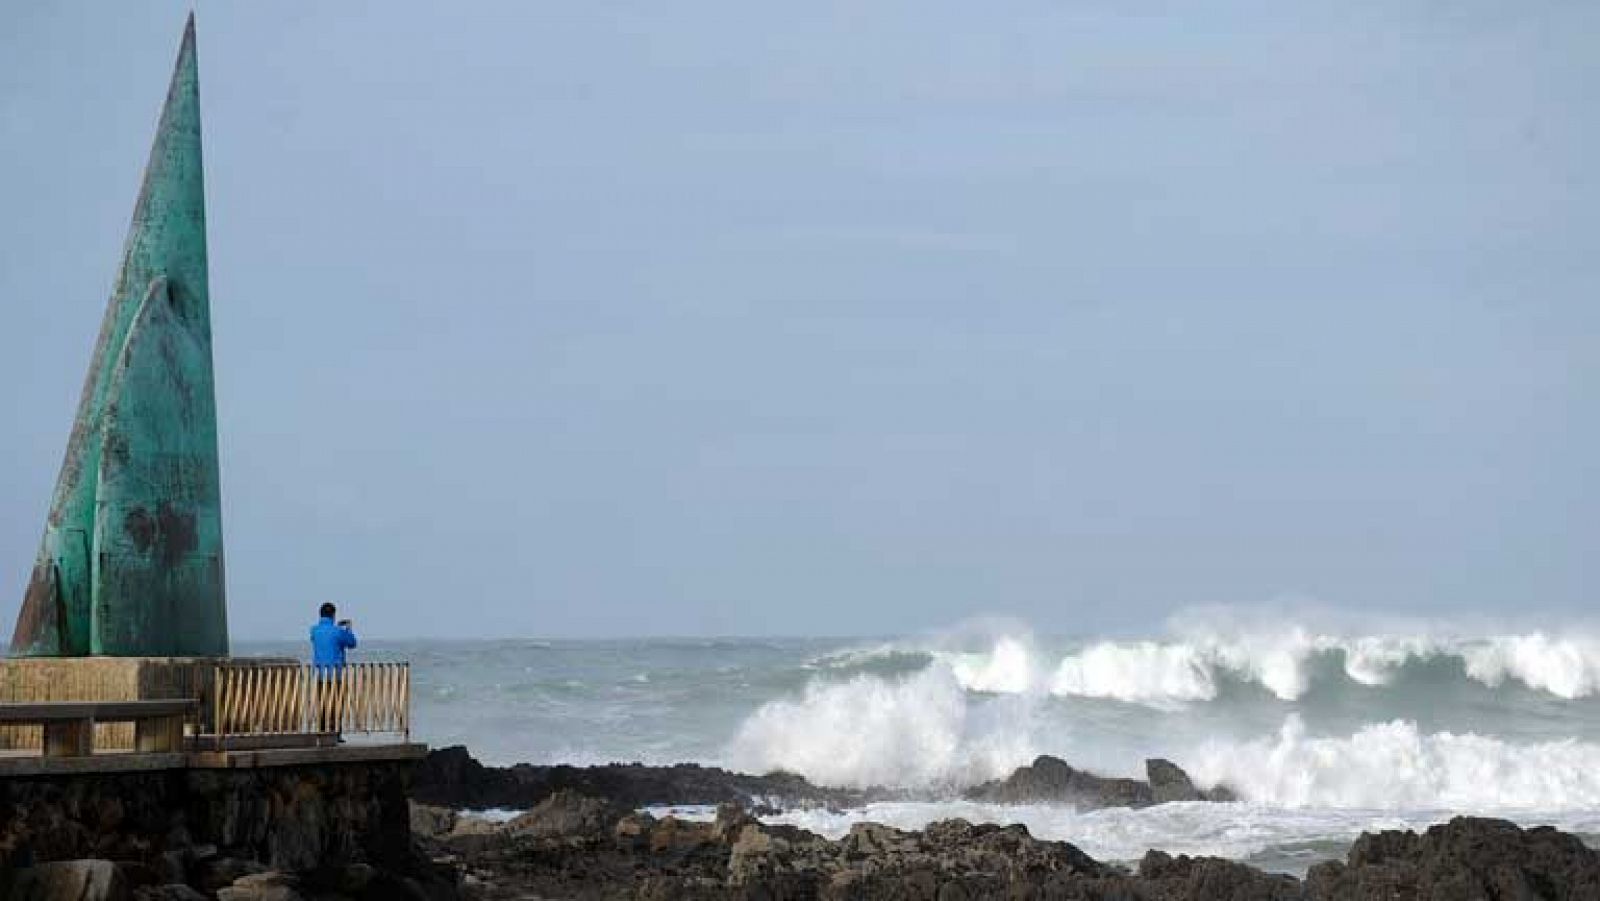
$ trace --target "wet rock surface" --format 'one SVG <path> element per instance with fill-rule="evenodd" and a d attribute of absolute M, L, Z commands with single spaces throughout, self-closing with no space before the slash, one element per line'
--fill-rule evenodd
<path fill-rule="evenodd" d="M 126 879 L 114 863 L 108 860 L 86 859 L 39 864 L 20 874 L 5 896 L 20 901 L 127 901 L 131 895 Z"/>
<path fill-rule="evenodd" d="M 332 766 L 293 766 L 230 770 L 178 770 L 0 778 L 0 899 L 11 901 L 192 901 L 195 897 L 225 901 L 367 901 L 459 898 L 456 869 L 435 864 L 413 844 L 405 784 L 407 764 L 390 761 Z"/>
<path fill-rule="evenodd" d="M 1142 807 L 1162 803 L 1192 801 L 1235 801 L 1233 793 L 1224 786 L 1201 791 L 1196 787 L 1186 772 L 1170 761 L 1158 758 L 1146 760 L 1147 780 L 1105 777 L 1075 768 L 1059 758 L 1043 754 L 1030 765 L 1017 768 L 1008 778 L 978 785 L 965 793 L 968 800 L 1004 804 L 1054 803 L 1071 805 L 1079 809 L 1110 807 Z"/>
<path fill-rule="evenodd" d="M 1235 794 L 1225 786 L 1217 786 L 1204 790 L 1197 788 L 1186 772 L 1171 761 L 1159 758 L 1146 759 L 1146 780 L 1151 790 L 1151 799 L 1154 804 L 1195 801 L 1232 802 L 1237 800 Z"/>
<path fill-rule="evenodd" d="M 1363 834 L 1353 845 L 1344 863 L 1328 862 L 1312 867 L 1307 877 L 1308 898 L 1367 899 L 1403 898 L 1427 901 L 1457 899 L 1600 899 L 1600 855 L 1577 838 L 1549 827 L 1524 829 L 1504 820 L 1458 818 L 1420 833 L 1395 831 Z"/>
<path fill-rule="evenodd" d="M 1459 818 L 1419 834 L 1394 832 L 1362 836 L 1344 863 L 1321 864 L 1303 881 L 1222 859 L 1149 852 L 1135 870 L 1098 862 L 1069 843 L 1036 839 L 1022 825 L 998 826 L 949 819 L 912 832 L 872 823 L 858 824 L 836 841 L 790 826 L 764 825 L 736 805 L 722 805 L 714 822 L 694 822 L 627 811 L 602 800 L 564 791 L 547 799 L 536 819 L 540 829 L 500 827 L 491 836 L 448 833 L 418 838 L 431 853 L 462 868 L 464 895 L 485 901 L 519 898 L 576 899 L 834 899 L 957 901 L 964 899 L 1073 899 L 1080 901 L 1328 901 L 1499 899 L 1526 901 L 1600 899 L 1600 857 L 1575 838 L 1550 829 L 1523 829 L 1499 820 Z"/>
<path fill-rule="evenodd" d="M 520 764 L 509 767 L 486 766 L 473 758 L 464 746 L 436 749 L 417 767 L 412 784 L 412 799 L 425 804 L 453 808 L 486 809 L 495 808 L 530 809 L 557 791 L 568 790 L 633 808 L 657 805 L 714 805 L 733 801 L 749 807 L 774 803 L 784 806 L 854 807 L 883 794 L 817 787 L 798 775 L 778 772 L 757 776 L 697 765 L 651 766 L 633 763 L 583 767 Z"/>
<path fill-rule="evenodd" d="M 810 807 L 845 808 L 876 801 L 931 799 L 914 792 L 879 789 L 854 790 L 816 786 L 797 775 L 778 772 L 756 776 L 692 764 L 650 766 L 634 763 L 584 767 L 518 765 L 510 767 L 487 766 L 472 758 L 466 748 L 460 746 L 434 750 L 418 768 L 411 795 L 419 803 L 446 808 L 532 808 L 557 791 L 572 791 L 627 807 L 736 803 L 753 810 Z M 969 800 L 1003 804 L 1046 803 L 1071 804 L 1081 809 L 1118 806 L 1144 806 L 1175 801 L 1233 801 L 1235 796 L 1225 787 L 1200 790 L 1180 767 L 1164 759 L 1146 760 L 1147 780 L 1105 777 L 1075 768 L 1061 759 L 1045 755 L 1003 779 L 976 786 L 965 794 Z"/>
<path fill-rule="evenodd" d="M 790 826 L 763 824 L 749 812 L 753 804 L 853 806 L 892 795 L 881 792 L 834 792 L 782 773 L 759 778 L 702 767 L 482 767 L 460 748 L 436 752 L 419 796 L 462 806 L 527 808 L 527 813 L 505 824 L 418 804 L 411 815 L 421 846 L 440 863 L 460 869 L 464 895 L 479 899 L 838 899 L 1069 899 L 1117 901 L 1342 901 L 1478 899 L 1600 901 L 1600 857 L 1575 837 L 1549 828 L 1522 829 L 1506 821 L 1462 817 L 1419 833 L 1391 832 L 1362 835 L 1344 861 L 1319 864 L 1302 880 L 1223 859 L 1148 853 L 1135 869 L 1097 862 L 1069 843 L 1036 839 L 1022 826 L 978 825 L 951 819 L 912 833 L 864 822 L 836 841 Z M 1147 760 L 1145 780 L 1101 777 L 1045 755 L 1007 777 L 970 789 L 967 798 L 990 803 L 1060 803 L 1085 808 L 1235 800 L 1226 787 L 1200 788 L 1178 765 L 1163 759 Z M 639 812 L 641 806 L 721 803 L 715 822 L 696 822 Z"/>

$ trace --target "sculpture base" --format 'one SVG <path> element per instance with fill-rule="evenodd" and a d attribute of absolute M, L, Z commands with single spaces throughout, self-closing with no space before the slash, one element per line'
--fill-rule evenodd
<path fill-rule="evenodd" d="M 202 720 L 210 715 L 211 682 L 215 665 L 221 662 L 284 663 L 284 658 L 252 658 L 246 662 L 235 658 L 190 657 L 182 658 L 148 657 L 84 657 L 76 658 L 0 658 L 0 702 L 144 700 L 155 699 L 190 698 L 200 699 Z M 94 746 L 101 749 L 133 749 L 135 741 L 132 723 L 97 723 Z M 43 734 L 39 726 L 0 726 L 0 749 L 40 749 Z"/>

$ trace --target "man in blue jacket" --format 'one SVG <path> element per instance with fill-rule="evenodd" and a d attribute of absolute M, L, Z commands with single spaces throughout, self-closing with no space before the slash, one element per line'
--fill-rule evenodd
<path fill-rule="evenodd" d="M 348 620 L 335 623 L 336 607 L 331 603 L 322 603 L 319 613 L 320 621 L 311 627 L 310 636 L 313 652 L 313 665 L 319 669 L 340 669 L 346 664 L 346 650 L 357 648 L 357 639 Z"/>
<path fill-rule="evenodd" d="M 322 603 L 319 612 L 319 621 L 311 627 L 310 634 L 318 690 L 316 701 L 318 727 L 320 731 L 333 733 L 339 742 L 340 724 L 346 705 L 342 690 L 342 676 L 346 661 L 346 650 L 357 648 L 357 639 L 348 620 L 335 623 L 336 609 L 333 603 Z"/>

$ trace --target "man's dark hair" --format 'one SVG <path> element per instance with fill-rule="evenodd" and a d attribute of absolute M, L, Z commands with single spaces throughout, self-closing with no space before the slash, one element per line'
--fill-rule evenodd
<path fill-rule="evenodd" d="M 330 602 L 324 602 L 320 608 L 319 615 L 324 618 L 331 618 L 335 616 L 336 612 L 336 608 L 334 604 Z"/>

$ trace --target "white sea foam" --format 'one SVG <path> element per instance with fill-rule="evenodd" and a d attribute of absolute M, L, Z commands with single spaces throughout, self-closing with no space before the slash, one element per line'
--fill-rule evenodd
<path fill-rule="evenodd" d="M 1472 678 L 1492 687 L 1510 677 L 1532 687 L 1568 700 L 1600 693 L 1600 639 L 1590 636 L 1549 636 L 1541 631 L 1523 635 L 1497 636 L 1463 650 L 1467 674 Z"/>
<path fill-rule="evenodd" d="M 958 788 L 1005 775 L 1040 752 L 1054 753 L 1082 763 L 1101 759 L 1094 742 L 1067 741 L 1033 693 L 974 696 L 955 667 L 938 661 L 922 671 L 896 679 L 863 674 L 846 681 L 815 679 L 799 695 L 769 701 L 744 721 L 725 756 L 734 767 L 751 771 L 792 770 L 820 784 L 861 787 L 886 786 L 956 794 Z M 1347 735 L 1312 736 L 1298 714 L 1290 714 L 1276 734 L 1252 740 L 1211 739 L 1178 756 L 1200 785 L 1229 784 L 1248 802 L 1285 808 L 1323 807 L 1386 810 L 1557 810 L 1600 807 L 1600 744 L 1574 739 L 1530 742 L 1469 733 L 1423 732 L 1410 720 L 1368 724 Z M 1166 648 L 1137 648 L 1136 653 L 1159 658 L 1139 671 L 1161 673 L 1163 697 L 1203 697 L 1210 689 L 1194 662 Z M 1084 692 L 1116 683 L 1122 659 L 1092 649 L 1057 677 L 1056 686 Z M 1023 662 L 1014 656 L 987 675 L 1006 685 Z"/>
<path fill-rule="evenodd" d="M 813 680 L 798 697 L 770 700 L 741 725 L 725 756 L 734 767 L 754 772 L 781 769 L 800 773 L 818 784 L 860 787 L 878 786 L 927 788 L 963 785 L 1002 775 L 1034 754 L 1030 726 L 1030 708 L 1025 699 L 1007 699 L 1014 702 L 975 706 L 950 666 L 939 661 L 918 673 L 894 680 L 863 674 L 844 682 Z"/>
<path fill-rule="evenodd" d="M 1310 737 L 1299 715 L 1289 715 L 1276 736 L 1248 742 L 1208 742 L 1187 763 L 1190 773 L 1202 784 L 1222 783 L 1234 788 L 1248 802 L 1279 807 L 1309 807 L 1399 810 L 1438 809 L 1462 812 L 1515 809 L 1578 810 L 1600 807 L 1600 745 L 1571 739 L 1545 742 L 1511 742 L 1478 734 L 1422 733 L 1413 722 L 1399 720 L 1369 725 L 1346 737 Z"/>
<path fill-rule="evenodd" d="M 956 678 L 965 689 L 976 691 L 1016 694 L 1025 693 L 1033 689 L 1036 683 L 1031 642 L 1019 637 L 1005 636 L 996 640 L 991 650 L 986 653 L 965 653 L 950 655 L 947 659 Z"/>
<path fill-rule="evenodd" d="M 1378 686 L 1390 684 L 1398 670 L 1412 660 L 1420 660 L 1449 652 L 1448 648 L 1432 637 L 1424 635 L 1401 635 L 1397 636 L 1360 636 L 1349 639 L 1323 639 L 1321 644 L 1324 649 L 1338 649 L 1344 652 L 1344 671 L 1349 678 L 1363 685 Z"/>
<path fill-rule="evenodd" d="M 1214 667 L 1197 649 L 1190 646 L 1143 641 L 1129 644 L 1102 642 L 1064 658 L 1055 671 L 1049 690 L 1055 694 L 1114 699 L 1129 702 L 1165 706 L 1178 702 L 1212 700 L 1217 694 Z"/>

